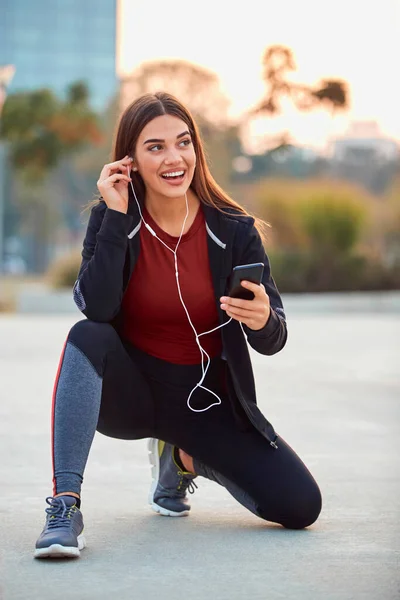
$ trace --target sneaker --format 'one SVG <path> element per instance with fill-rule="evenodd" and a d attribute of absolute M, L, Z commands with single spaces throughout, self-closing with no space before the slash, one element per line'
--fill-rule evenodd
<path fill-rule="evenodd" d="M 82 514 L 76 505 L 74 497 L 66 496 L 50 497 L 46 498 L 46 502 L 51 507 L 44 509 L 47 514 L 45 526 L 41 534 L 36 543 L 34 558 L 44 558 L 79 557 L 81 549 L 85 547 L 85 540 L 82 534 L 83 530 L 83 519 Z"/>
<path fill-rule="evenodd" d="M 149 457 L 152 468 L 152 475 L 153 479 L 149 496 L 149 503 L 154 511 L 164 516 L 171 516 L 176 517 L 187 516 L 191 508 L 187 501 L 187 496 L 186 492 L 193 493 L 197 487 L 196 483 L 193 480 L 197 475 L 182 470 L 180 466 L 176 463 L 174 453 L 174 446 L 163 441 L 151 438 L 148 443 Z"/>

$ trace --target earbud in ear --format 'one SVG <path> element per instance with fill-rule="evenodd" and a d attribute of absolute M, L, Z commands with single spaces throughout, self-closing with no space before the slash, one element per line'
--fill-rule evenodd
<path fill-rule="evenodd" d="M 138 168 L 134 166 L 132 166 L 132 170 L 134 171 L 138 171 Z M 132 156 L 128 156 L 128 157 L 132 162 L 132 164 L 134 160 Z"/>

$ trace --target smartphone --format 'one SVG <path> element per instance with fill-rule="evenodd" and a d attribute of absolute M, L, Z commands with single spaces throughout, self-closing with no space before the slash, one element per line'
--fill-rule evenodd
<path fill-rule="evenodd" d="M 241 286 L 241 281 L 246 280 L 257 284 L 261 284 L 264 268 L 264 264 L 260 262 L 251 264 L 241 265 L 234 267 L 230 278 L 228 295 L 234 298 L 238 298 L 247 300 L 251 300 L 255 297 L 253 292 Z"/>

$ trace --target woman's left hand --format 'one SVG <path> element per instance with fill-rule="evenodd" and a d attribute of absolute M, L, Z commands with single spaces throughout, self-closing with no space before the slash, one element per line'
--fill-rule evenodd
<path fill-rule="evenodd" d="M 241 322 L 253 330 L 261 330 L 266 324 L 270 315 L 270 304 L 269 297 L 266 293 L 263 283 L 259 285 L 248 281 L 242 281 L 241 285 L 255 294 L 253 300 L 246 300 L 224 296 L 220 298 L 221 304 L 221 309 L 226 311 L 226 314 L 236 320 Z"/>

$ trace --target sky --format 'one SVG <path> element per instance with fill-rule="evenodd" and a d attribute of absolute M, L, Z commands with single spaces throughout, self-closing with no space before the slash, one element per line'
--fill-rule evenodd
<path fill-rule="evenodd" d="M 129 73 L 143 61 L 161 58 L 180 58 L 205 66 L 218 74 L 222 88 L 231 102 L 230 111 L 234 117 L 256 103 L 261 97 L 264 89 L 261 77 L 261 59 L 265 48 L 273 44 L 282 44 L 291 48 L 296 60 L 297 70 L 292 79 L 313 85 L 322 78 L 340 78 L 349 82 L 351 109 L 343 116 L 336 116 L 333 121 L 329 113 L 321 109 L 312 114 L 299 112 L 286 103 L 281 117 L 265 120 L 254 125 L 254 135 L 288 130 L 297 142 L 308 145 L 323 147 L 329 137 L 342 134 L 351 120 L 376 120 L 384 134 L 400 140 L 400 84 L 397 80 L 398 62 L 400 55 L 400 0 L 336 0 L 332 2 L 317 0 L 239 0 L 235 2 L 231 0 L 175 0 L 169 4 L 166 0 L 119 0 L 119 46 L 117 50 L 117 69 L 120 75 Z"/>

